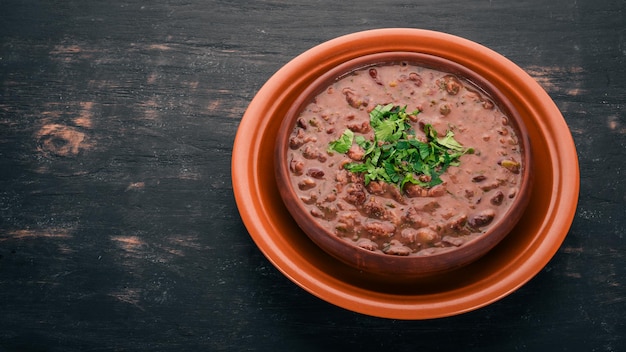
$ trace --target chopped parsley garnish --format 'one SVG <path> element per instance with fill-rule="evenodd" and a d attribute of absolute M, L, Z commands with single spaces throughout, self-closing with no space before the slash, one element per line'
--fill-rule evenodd
<path fill-rule="evenodd" d="M 343 154 L 347 153 L 353 144 L 354 134 L 350 129 L 346 129 L 340 138 L 336 140 L 329 143 L 329 151 L 335 151 L 339 153 Z"/>
<path fill-rule="evenodd" d="M 384 106 L 378 105 L 370 113 L 370 124 L 374 132 L 374 141 L 367 140 L 364 136 L 354 134 L 350 129 L 346 129 L 338 139 L 329 143 L 328 150 L 343 154 L 347 153 L 354 143 L 364 150 L 363 161 L 347 163 L 344 167 L 352 173 L 363 173 L 365 185 L 374 180 L 379 180 L 397 185 L 402 190 L 407 182 L 428 188 L 442 183 L 440 176 L 451 166 L 458 166 L 462 155 L 473 152 L 473 148 L 466 148 L 454 139 L 453 131 L 448 131 L 444 137 L 438 137 L 437 132 L 430 124 L 424 125 L 424 132 L 426 136 L 426 143 L 415 138 L 415 132 L 409 122 L 409 116 L 417 116 L 418 110 L 410 114 L 406 113 L 406 106 L 402 107 L 389 104 Z"/>

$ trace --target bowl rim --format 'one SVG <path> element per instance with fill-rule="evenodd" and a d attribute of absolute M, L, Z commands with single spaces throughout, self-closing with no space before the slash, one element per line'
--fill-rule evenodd
<path fill-rule="evenodd" d="M 291 215 L 308 237 L 331 255 L 358 269 L 373 274 L 393 277 L 398 281 L 426 275 L 433 275 L 461 267 L 477 259 L 497 245 L 514 227 L 521 217 L 529 201 L 532 184 L 532 158 L 529 138 L 525 124 L 521 116 L 508 97 L 506 92 L 499 89 L 476 72 L 458 63 L 443 57 L 420 52 L 398 51 L 385 51 L 358 56 L 342 62 L 322 73 L 294 100 L 284 117 L 277 134 L 274 158 L 276 179 L 281 197 Z M 380 65 L 398 64 L 404 61 L 412 65 L 421 66 L 458 76 L 490 98 L 508 118 L 514 129 L 520 142 L 522 164 L 521 181 L 518 194 L 507 210 L 482 233 L 460 246 L 428 255 L 395 256 L 366 250 L 336 236 L 312 216 L 302 202 L 297 200 L 297 194 L 290 179 L 290 173 L 287 160 L 290 149 L 287 142 L 301 112 L 310 102 L 330 84 L 344 78 L 352 72 Z"/>
<path fill-rule="evenodd" d="M 366 315 L 394 319 L 431 319 L 455 315 L 478 309 L 506 297 L 533 278 L 553 257 L 566 237 L 576 211 L 580 184 L 580 178 L 576 149 L 568 127 L 556 104 L 539 84 L 521 68 L 501 55 L 475 42 L 450 34 L 415 28 L 386 28 L 368 30 L 344 35 L 315 46 L 290 61 L 273 74 L 252 99 L 240 122 L 234 141 L 231 165 L 232 183 L 235 201 L 243 223 L 253 241 L 271 264 L 295 284 L 315 296 L 339 307 Z M 291 231 L 297 231 L 288 217 L 275 188 L 273 171 L 266 168 L 272 152 L 267 150 L 268 139 L 273 139 L 276 124 L 272 119 L 282 101 L 290 99 L 290 94 L 309 81 L 308 73 L 295 75 L 296 68 L 302 65 L 312 66 L 321 59 L 340 60 L 355 51 L 367 51 L 366 47 L 375 44 L 381 50 L 427 50 L 431 53 L 446 53 L 451 43 L 457 48 L 449 55 L 478 63 L 491 79 L 501 77 L 500 84 L 517 88 L 519 105 L 526 107 L 527 123 L 537 135 L 542 155 L 538 164 L 546 169 L 536 175 L 538 192 L 533 192 L 530 208 L 526 212 L 523 225 L 518 225 L 516 237 L 508 236 L 513 245 L 496 248 L 490 255 L 500 264 L 496 270 L 487 265 L 471 265 L 464 277 L 452 277 L 463 281 L 426 292 L 397 292 L 346 280 L 359 275 L 351 271 L 346 273 L 341 266 L 329 270 L 329 266 L 336 264 L 320 253 L 306 253 L 300 243 L 295 243 Z"/>

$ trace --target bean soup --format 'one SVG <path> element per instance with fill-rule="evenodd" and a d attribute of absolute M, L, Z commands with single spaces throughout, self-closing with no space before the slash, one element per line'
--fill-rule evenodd
<path fill-rule="evenodd" d="M 520 143 L 509 118 L 487 94 L 462 77 L 408 62 L 373 65 L 356 70 L 336 80 L 320 93 L 301 111 L 290 137 L 288 158 L 291 182 L 301 201 L 316 220 L 336 236 L 365 250 L 400 256 L 427 255 L 453 249 L 482 234 L 504 214 L 517 196 L 521 182 L 522 157 Z"/>

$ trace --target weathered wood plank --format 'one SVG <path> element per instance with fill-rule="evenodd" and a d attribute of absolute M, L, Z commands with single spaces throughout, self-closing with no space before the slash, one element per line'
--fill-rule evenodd
<path fill-rule="evenodd" d="M 5 0 L 0 3 L 0 351 L 157 350 L 166 351 L 199 350 L 453 350 L 462 342 L 464 350 L 623 350 L 626 346 L 626 274 L 624 256 L 626 185 L 623 176 L 626 153 L 626 46 L 626 7 L 623 1 L 433 1 L 343 2 L 321 1 L 57 1 Z M 435 321 L 388 321 L 348 312 L 315 298 L 281 275 L 256 248 L 239 218 L 230 181 L 230 158 L 235 132 L 247 105 L 266 80 L 285 63 L 314 45 L 349 32 L 382 27 L 417 27 L 443 31 L 466 37 L 500 52 L 529 72 L 550 94 L 564 114 L 578 148 L 581 168 L 581 196 L 577 215 L 562 249 L 537 277 L 509 297 L 475 312 Z"/>

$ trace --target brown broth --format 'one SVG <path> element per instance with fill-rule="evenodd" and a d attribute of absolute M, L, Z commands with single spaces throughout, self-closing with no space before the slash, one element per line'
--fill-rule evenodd
<path fill-rule="evenodd" d="M 343 77 L 331 84 L 303 109 L 291 134 L 289 158 L 291 182 L 299 197 L 317 221 L 336 235 L 364 249 L 395 255 L 426 255 L 456 247 L 480 235 L 500 218 L 515 200 L 521 180 L 521 172 L 503 166 L 502 160 L 521 162 L 520 148 L 515 131 L 509 124 L 509 119 L 487 95 L 462 78 L 444 72 L 407 63 L 365 67 Z M 451 166 L 441 177 L 443 184 L 427 189 L 400 190 L 397 186 L 375 181 L 365 187 L 362 175 L 352 173 L 342 168 L 346 162 L 355 162 L 347 154 L 329 153 L 327 149 L 330 142 L 339 138 L 346 128 L 373 141 L 373 132 L 369 123 L 369 112 L 377 105 L 390 104 L 406 107 L 407 113 L 418 109 L 417 122 L 412 123 L 417 138 L 425 137 L 420 125 L 431 124 L 442 137 L 449 129 L 455 133 L 454 138 L 464 146 L 473 148 L 475 153 L 461 156 L 459 167 Z"/>

